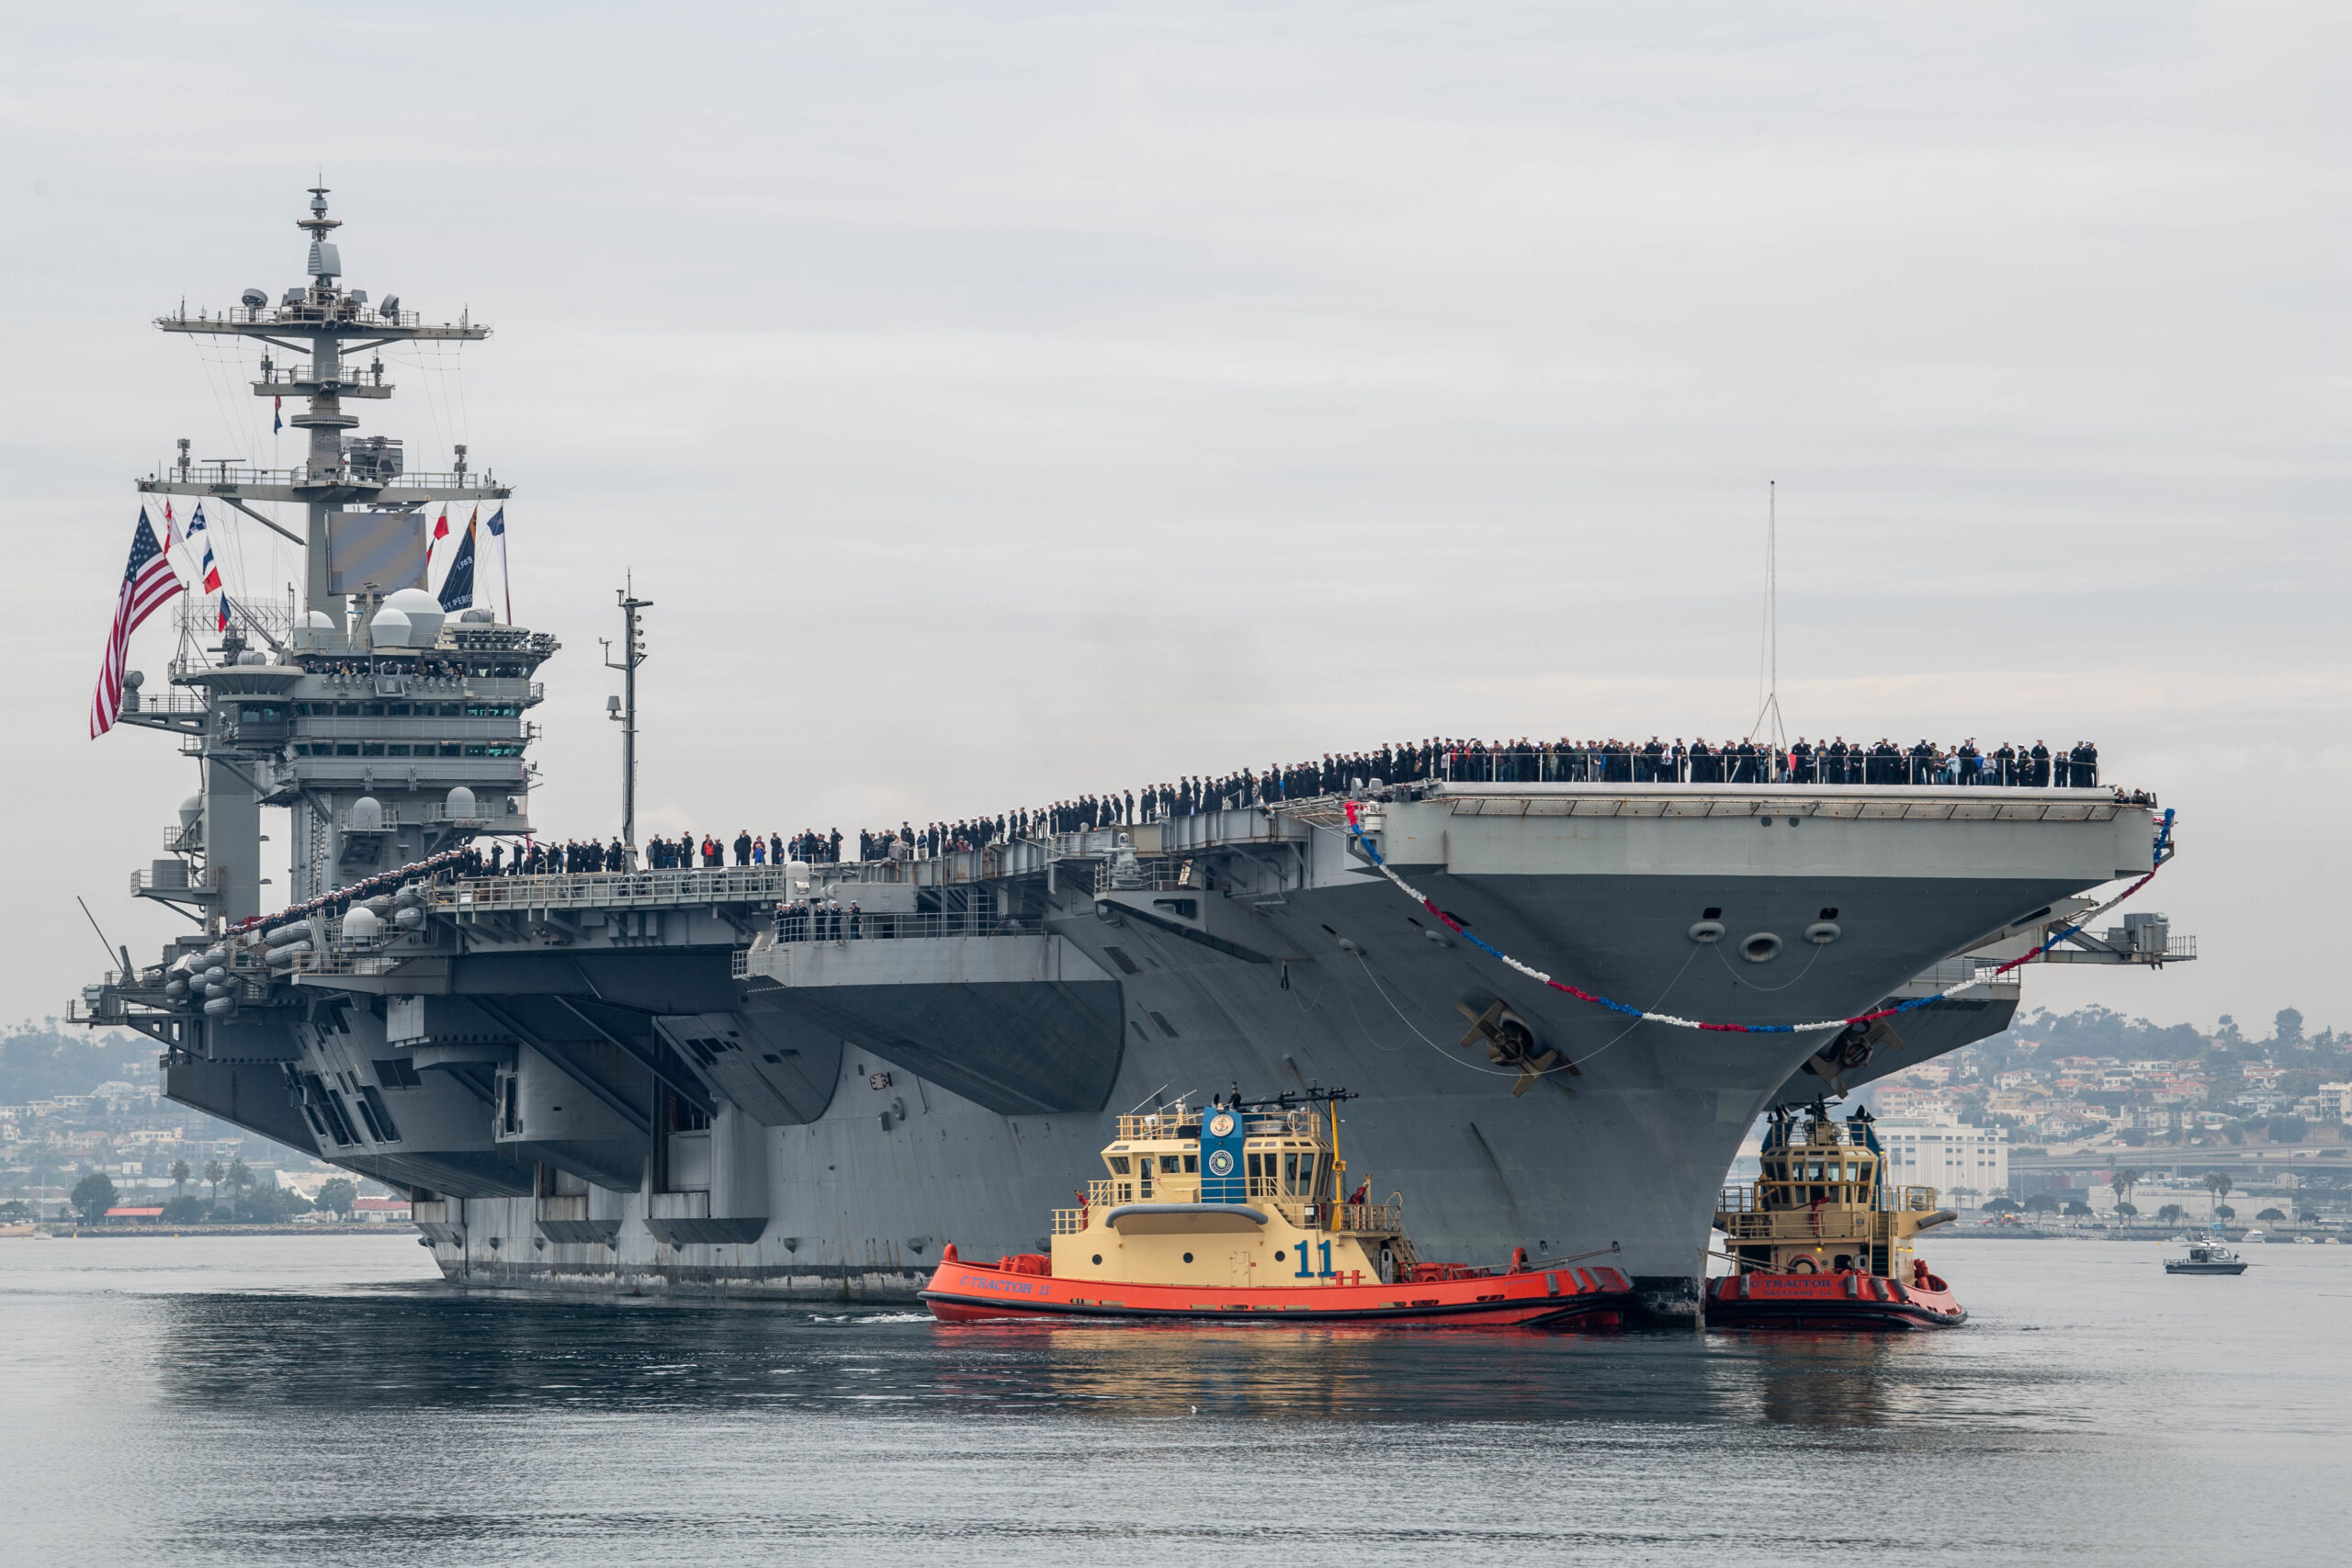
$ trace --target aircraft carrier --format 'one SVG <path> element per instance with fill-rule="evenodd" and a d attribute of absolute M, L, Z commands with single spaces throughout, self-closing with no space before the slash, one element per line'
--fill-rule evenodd
<path fill-rule="evenodd" d="M 389 398 L 385 349 L 487 337 L 467 316 L 440 324 L 346 286 L 324 188 L 311 192 L 304 283 L 157 326 L 261 344 L 253 393 L 294 403 L 306 460 L 284 470 L 181 457 L 138 488 L 294 540 L 306 561 L 300 603 L 235 605 L 225 632 L 191 593 L 164 693 L 133 678 L 120 722 L 175 735 L 199 782 L 130 892 L 189 914 L 188 933 L 85 988 L 81 1018 L 152 1035 L 169 1098 L 411 1194 L 422 1236 L 450 1280 L 526 1289 L 871 1299 L 909 1298 L 951 1240 L 967 1256 L 1041 1248 L 1047 1213 L 1093 1174 L 1114 1113 L 1237 1086 L 1252 1097 L 1338 1084 L 1358 1092 L 1342 1128 L 1351 1184 L 1399 1194 L 1424 1255 L 1487 1261 L 1616 1251 L 1657 1313 L 1693 1315 L 1715 1194 L 1744 1133 L 1768 1106 L 1841 1092 L 2005 1028 L 2018 1000 L 2016 973 L 1874 1024 L 1774 1034 L 1690 1029 L 1607 1011 L 1504 966 L 1380 875 L 1368 846 L 1488 946 L 1634 1008 L 1735 1025 L 1849 1018 L 1889 1002 L 1939 995 L 2032 948 L 2162 851 L 2148 799 L 2101 787 L 1349 780 L 1334 794 L 873 862 L 481 876 L 465 852 L 530 835 L 531 719 L 556 639 L 425 591 L 428 510 L 508 498 L 488 471 L 407 472 L 399 442 L 356 434 L 353 407 Z M 2190 955 L 2158 917 L 2070 936 L 2048 958 L 2149 965 Z M 288 810 L 290 898 L 264 895 L 262 807 Z M 779 928 L 779 904 L 855 903 L 854 925 Z M 629 598 L 621 667 L 643 656 Z"/>

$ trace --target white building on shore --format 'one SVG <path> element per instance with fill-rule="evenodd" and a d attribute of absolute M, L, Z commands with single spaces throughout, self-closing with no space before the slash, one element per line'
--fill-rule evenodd
<path fill-rule="evenodd" d="M 1980 1203 L 1988 1198 L 2006 1194 L 2008 1183 L 2008 1145 L 2005 1128 L 1966 1125 L 1951 1115 L 1882 1120 L 1874 1127 L 1886 1155 L 1889 1185 L 1934 1186 L 1948 1204 L 1959 1198 Z"/>

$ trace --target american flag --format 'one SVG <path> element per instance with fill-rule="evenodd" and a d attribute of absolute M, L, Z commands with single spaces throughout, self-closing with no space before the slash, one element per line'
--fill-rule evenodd
<path fill-rule="evenodd" d="M 109 730 L 121 712 L 128 647 L 130 635 L 153 611 L 184 591 L 142 508 L 136 526 L 91 710 L 91 735 L 93 739 Z"/>

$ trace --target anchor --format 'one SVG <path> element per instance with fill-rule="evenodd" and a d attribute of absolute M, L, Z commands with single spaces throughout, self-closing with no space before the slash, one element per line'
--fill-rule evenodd
<path fill-rule="evenodd" d="M 1464 1050 L 1483 1043 L 1491 1063 L 1500 1066 L 1519 1067 L 1519 1076 L 1511 1091 L 1514 1097 L 1523 1096 L 1541 1077 L 1564 1065 L 1571 1076 L 1581 1076 L 1574 1064 L 1566 1064 L 1557 1048 L 1539 1048 L 1531 1025 L 1497 998 L 1482 1013 L 1461 1002 L 1456 1009 L 1472 1021 L 1470 1028 L 1458 1043 Z M 1565 1083 L 1559 1084 L 1564 1092 L 1575 1092 Z"/>

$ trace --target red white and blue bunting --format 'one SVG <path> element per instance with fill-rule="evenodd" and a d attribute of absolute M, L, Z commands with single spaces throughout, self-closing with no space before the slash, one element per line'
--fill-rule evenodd
<path fill-rule="evenodd" d="M 1783 1024 L 1750 1024 L 1702 1021 L 1634 1007 L 1564 982 L 1495 948 L 1390 868 L 1361 827 L 1358 802 L 1346 802 L 1347 829 L 1356 845 L 1381 874 L 1457 935 L 1511 969 L 1555 990 L 1627 1017 L 1687 1030 L 1761 1034 L 1792 1034 L 1844 1028 L 1912 1011 L 1986 985 L 2041 956 L 2143 888 L 2165 862 L 2175 814 L 2169 807 L 2164 811 L 2154 846 L 2152 868 L 2120 894 L 2081 916 L 2073 924 L 2052 928 L 2048 939 L 2027 953 L 1949 989 L 1851 1017 Z"/>

